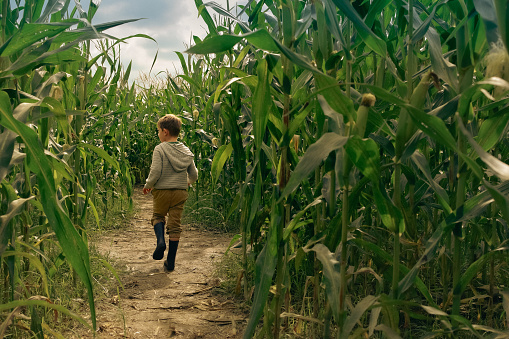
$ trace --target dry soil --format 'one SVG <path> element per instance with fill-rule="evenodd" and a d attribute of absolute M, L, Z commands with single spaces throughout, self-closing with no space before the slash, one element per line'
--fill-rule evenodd
<path fill-rule="evenodd" d="M 175 271 L 168 273 L 163 272 L 163 261 L 152 260 L 152 253 L 155 247 L 155 236 L 149 221 L 152 213 L 152 199 L 151 194 L 144 196 L 139 188 L 134 195 L 134 202 L 138 212 L 130 222 L 130 226 L 126 229 L 104 232 L 94 243 L 100 253 L 125 265 L 125 272 L 120 275 L 125 289 L 110 299 L 97 300 L 97 338 L 241 338 L 247 317 L 245 310 L 232 299 L 219 292 L 220 280 L 214 277 L 215 261 L 220 260 L 229 244 L 230 236 L 203 230 L 195 225 L 183 225 L 183 231 L 177 254 Z M 89 332 L 86 337 L 93 335 Z"/>

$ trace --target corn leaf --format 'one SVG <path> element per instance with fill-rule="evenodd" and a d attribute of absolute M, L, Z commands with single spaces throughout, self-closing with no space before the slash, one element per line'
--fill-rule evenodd
<path fill-rule="evenodd" d="M 504 138 L 507 133 L 507 129 L 509 128 L 509 108 L 503 108 L 496 116 L 487 119 L 483 121 L 478 133 L 477 140 L 478 144 L 482 147 L 483 150 L 487 151 L 493 148 L 499 142 Z"/>
<path fill-rule="evenodd" d="M 387 194 L 385 187 L 382 187 L 382 182 L 377 183 L 375 181 L 373 184 L 373 195 L 377 209 L 381 217 L 383 224 L 390 230 L 395 233 L 397 232 L 401 235 L 405 229 L 405 225 L 403 221 L 403 216 L 401 212 L 394 204 Z"/>
<path fill-rule="evenodd" d="M 220 148 L 216 152 L 213 159 L 211 168 L 212 180 L 215 186 L 223 169 L 224 165 L 227 160 L 231 155 L 234 147 L 230 144 L 220 146 Z"/>
<path fill-rule="evenodd" d="M 476 10 L 480 15 L 483 20 L 486 30 L 486 36 L 488 44 L 496 43 L 499 38 L 497 16 L 495 5 L 494 1 L 490 0 L 473 0 L 474 5 Z"/>
<path fill-rule="evenodd" d="M 198 54 L 202 54 L 219 53 L 224 52 L 232 48 L 244 38 L 250 43 L 254 45 L 254 46 L 263 50 L 274 52 L 278 51 L 278 47 L 274 42 L 274 40 L 270 34 L 265 30 L 259 30 L 241 35 L 231 35 L 227 34 L 209 37 L 198 44 L 188 49 L 185 53 Z"/>
<path fill-rule="evenodd" d="M 374 34 L 371 30 L 365 23 L 354 8 L 349 0 L 332 0 L 336 6 L 340 9 L 340 11 L 346 15 L 354 25 L 358 33 L 367 46 L 382 57 L 385 58 L 387 53 L 387 47 L 385 42 L 381 38 Z"/>
<path fill-rule="evenodd" d="M 459 81 L 456 72 L 456 66 L 444 58 L 441 40 L 439 35 L 436 29 L 432 27 L 427 28 L 425 35 L 428 44 L 428 48 L 430 55 L 432 69 L 438 76 L 452 87 L 456 92 L 458 91 Z M 417 28 L 422 27 L 424 23 L 420 18 L 416 11 L 413 11 L 414 21 L 414 27 Z"/>
<path fill-rule="evenodd" d="M 351 241 L 358 246 L 360 250 L 365 251 L 370 251 L 374 254 L 376 259 L 388 265 L 392 266 L 392 255 L 388 253 L 381 248 L 375 244 L 359 238 L 355 238 L 351 240 Z M 415 286 L 422 294 L 425 297 L 429 304 L 435 307 L 438 307 L 430 293 L 426 285 L 417 275 L 415 282 Z M 400 263 L 399 266 L 400 271 L 404 274 L 408 274 L 410 270 L 404 265 Z"/>
<path fill-rule="evenodd" d="M 112 166 L 116 171 L 121 172 L 120 167 L 118 161 L 108 154 L 105 150 L 93 145 L 86 143 L 82 142 L 78 145 L 83 149 L 89 149 L 94 152 Z"/>
<path fill-rule="evenodd" d="M 321 244 L 316 244 L 311 250 L 315 252 L 316 256 L 323 266 L 323 273 L 325 285 L 325 290 L 328 298 L 327 298 L 331 306 L 332 313 L 337 322 L 340 318 L 339 294 L 340 290 L 340 266 L 338 261 L 325 245 Z"/>
<path fill-rule="evenodd" d="M 211 8 L 219 14 L 223 16 L 231 19 L 236 22 L 244 33 L 251 32 L 251 31 L 247 24 L 243 21 L 239 19 L 239 17 L 234 16 L 229 12 L 218 4 L 215 2 L 211 1 L 206 3 L 203 5 Z"/>
<path fill-rule="evenodd" d="M 7 130 L 0 134 L 0 183 L 4 179 L 9 172 L 10 165 L 12 157 L 14 152 L 14 148 L 16 136 L 16 134 L 9 130 Z"/>
<path fill-rule="evenodd" d="M 484 268 L 489 262 L 491 260 L 505 252 L 509 250 L 509 247 L 502 247 L 487 253 L 483 255 L 477 260 L 469 266 L 461 276 L 456 286 L 454 286 L 454 294 L 461 294 L 465 290 L 467 286 L 470 282 L 477 274 L 480 270 Z"/>
<path fill-rule="evenodd" d="M 506 0 L 494 0 L 498 22 L 498 30 L 500 34 L 502 40 L 509 53 L 509 5 Z"/>
<path fill-rule="evenodd" d="M 48 0 L 44 11 L 42 15 L 38 18 L 36 22 L 39 23 L 45 22 L 51 15 L 62 10 L 68 0 Z"/>
<path fill-rule="evenodd" d="M 331 152 L 336 150 L 344 146 L 348 140 L 348 138 L 334 133 L 327 133 L 309 147 L 304 155 L 300 160 L 297 165 L 294 172 L 292 173 L 288 182 L 282 194 L 281 199 L 287 196 L 297 188 L 299 184 L 311 174 Z"/>
<path fill-rule="evenodd" d="M 257 85 L 254 93 L 252 107 L 253 130 L 255 146 L 256 158 L 257 160 L 261 151 L 261 146 L 267 129 L 266 127 L 272 103 L 270 93 L 270 87 L 268 66 L 266 60 L 260 62 L 257 69 L 258 79 Z"/>
<path fill-rule="evenodd" d="M 501 179 L 505 181 L 509 180 L 509 165 L 503 162 L 497 158 L 492 155 L 488 153 L 474 140 L 472 136 L 465 127 L 461 119 L 456 119 L 459 123 L 460 128 L 462 132 L 467 138 L 469 142 L 481 159 L 496 176 Z"/>
<path fill-rule="evenodd" d="M 398 285 L 398 290 L 400 295 L 407 291 L 414 283 L 418 273 L 423 265 L 433 259 L 436 254 L 436 250 L 440 240 L 442 239 L 442 236 L 451 230 L 451 227 L 447 227 L 446 223 L 442 222 L 437 228 L 431 237 L 427 241 L 425 245 L 425 249 L 421 256 L 417 262 L 405 275 L 403 279 L 401 279 Z"/>
<path fill-rule="evenodd" d="M 375 185 L 379 183 L 380 179 L 380 152 L 377 144 L 371 139 L 361 139 L 358 135 L 350 138 L 346 144 L 345 149 L 350 159 L 354 164 L 362 173 L 362 174 L 370 179 Z"/>
<path fill-rule="evenodd" d="M 56 195 L 56 187 L 53 176 L 51 164 L 47 158 L 39 141 L 37 133 L 13 117 L 8 95 L 3 90 L 0 94 L 0 124 L 14 132 L 22 138 L 26 146 L 28 163 L 30 169 L 34 171 L 38 180 L 40 199 L 46 215 L 69 262 L 77 272 L 87 289 L 93 327 L 96 327 L 95 307 L 91 277 L 88 250 L 82 239 L 66 213 L 62 209 Z"/>
<path fill-rule="evenodd" d="M 10 56 L 20 52 L 31 45 L 44 39 L 48 39 L 55 36 L 76 24 L 76 21 L 67 21 L 67 22 L 40 24 L 26 24 L 19 30 L 6 42 L 0 47 L 0 56 Z"/>
<path fill-rule="evenodd" d="M 278 246 L 277 241 L 277 228 L 280 224 L 282 212 L 280 209 L 280 204 L 276 204 L 273 200 L 272 206 L 271 221 L 266 242 L 255 263 L 255 288 L 252 307 L 251 308 L 250 315 L 243 338 L 248 339 L 252 338 L 259 320 L 263 312 L 268 296 L 274 272 L 276 266 Z"/>
<path fill-rule="evenodd" d="M 359 302 L 357 304 L 354 308 L 351 313 L 346 320 L 344 325 L 341 331 L 340 338 L 347 338 L 350 334 L 357 323 L 368 309 L 376 302 L 378 298 L 372 295 L 368 295 Z"/>
<path fill-rule="evenodd" d="M 46 272 L 43 265 L 38 256 L 32 254 L 27 252 L 15 251 L 5 251 L 2 255 L 3 257 L 7 257 L 11 256 L 16 257 L 24 257 L 28 259 L 31 265 L 33 265 L 39 272 L 41 278 L 44 291 L 47 297 L 49 297 L 48 281 L 47 277 Z M 30 200 L 28 199 L 18 199 L 21 200 Z"/>
<path fill-rule="evenodd" d="M 218 33 L 216 26 L 214 22 L 214 21 L 205 7 L 202 0 L 195 0 L 195 4 L 199 12 L 199 15 L 201 15 L 207 25 L 210 34 L 217 35 Z"/>

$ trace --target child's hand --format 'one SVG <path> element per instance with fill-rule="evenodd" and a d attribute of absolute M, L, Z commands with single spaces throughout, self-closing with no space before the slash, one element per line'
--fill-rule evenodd
<path fill-rule="evenodd" d="M 151 188 L 143 188 L 143 194 L 145 195 L 151 191 L 153 189 Z"/>

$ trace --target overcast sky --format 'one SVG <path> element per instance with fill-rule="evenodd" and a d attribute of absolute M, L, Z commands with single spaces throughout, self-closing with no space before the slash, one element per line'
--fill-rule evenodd
<path fill-rule="evenodd" d="M 131 59 L 133 63 L 131 79 L 137 77 L 139 72 L 148 73 L 158 50 L 158 57 L 151 74 L 156 74 L 161 71 L 168 71 L 174 75 L 176 67 L 180 71 L 180 62 L 174 51 L 183 52 L 189 45 L 193 35 L 204 38 L 207 32 L 206 25 L 201 16 L 198 18 L 198 11 L 193 0 L 148 0 L 144 1 L 134 0 L 103 0 L 93 20 L 94 24 L 126 19 L 145 18 L 136 22 L 125 24 L 113 29 L 106 30 L 105 33 L 121 38 L 136 34 L 146 34 L 155 39 L 157 43 L 151 40 L 142 38 L 133 38 L 128 40 L 126 44 L 122 44 L 121 51 L 121 59 L 125 68 Z M 230 7 L 234 7 L 238 3 L 245 4 L 247 0 L 230 0 Z M 226 8 L 227 0 L 215 0 L 215 2 Z M 217 13 L 208 8 L 210 15 Z M 204 4 L 209 1 L 203 0 Z"/>

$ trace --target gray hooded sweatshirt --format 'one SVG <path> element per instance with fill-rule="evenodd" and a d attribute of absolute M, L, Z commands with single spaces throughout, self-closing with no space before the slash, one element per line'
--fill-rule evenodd
<path fill-rule="evenodd" d="M 149 175 L 146 181 L 145 188 L 166 189 L 187 189 L 189 184 L 193 183 L 197 180 L 198 172 L 194 162 L 194 156 L 187 146 L 180 142 L 163 142 L 155 147 L 153 154 L 151 167 Z"/>

